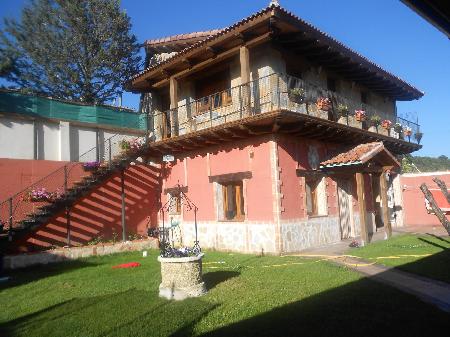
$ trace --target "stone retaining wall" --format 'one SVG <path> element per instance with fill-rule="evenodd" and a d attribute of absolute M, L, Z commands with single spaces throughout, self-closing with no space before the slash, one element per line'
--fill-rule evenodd
<path fill-rule="evenodd" d="M 99 244 L 91 246 L 87 246 L 66 248 L 60 248 L 37 253 L 29 253 L 4 256 L 3 261 L 3 265 L 4 269 L 15 269 L 27 267 L 35 265 L 42 265 L 69 260 L 75 260 L 81 258 L 92 256 L 100 256 L 129 251 L 137 251 L 145 249 L 158 249 L 158 240 L 153 238 L 148 239 L 123 242 L 112 244 Z"/>

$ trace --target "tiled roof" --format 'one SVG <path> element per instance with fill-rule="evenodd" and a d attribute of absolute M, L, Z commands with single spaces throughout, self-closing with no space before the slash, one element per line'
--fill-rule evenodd
<path fill-rule="evenodd" d="M 373 142 L 358 145 L 345 152 L 340 153 L 327 160 L 320 163 L 320 168 L 342 166 L 362 164 L 366 162 L 372 158 L 377 154 L 383 150 L 387 151 L 384 146 L 382 142 Z"/>
<path fill-rule="evenodd" d="M 221 30 L 222 29 L 218 29 L 214 30 L 204 31 L 199 32 L 195 32 L 186 34 L 182 34 L 165 37 L 157 39 L 146 40 L 144 44 L 147 46 L 152 45 L 156 45 L 174 42 L 181 42 L 185 40 L 188 40 L 202 38 L 206 38 L 210 36 L 214 35 L 220 32 Z"/>
<path fill-rule="evenodd" d="M 147 68 L 131 77 L 128 81 L 131 81 L 141 76 L 150 71 L 167 63 L 180 56 L 185 54 L 189 51 L 193 49 L 197 48 L 218 37 L 223 35 L 228 32 L 266 13 L 270 10 L 278 6 L 272 5 L 248 17 L 243 19 L 232 25 L 220 30 L 215 34 L 208 37 L 188 47 L 162 62 L 156 64 L 148 67 Z"/>
<path fill-rule="evenodd" d="M 168 63 L 192 50 L 202 46 L 211 41 L 263 15 L 268 13 L 275 8 L 285 14 L 291 17 L 312 31 L 319 34 L 323 38 L 327 39 L 329 43 L 340 49 L 343 53 L 347 53 L 358 62 L 362 63 L 380 73 L 384 76 L 389 78 L 397 82 L 415 92 L 416 98 L 420 98 L 424 93 L 410 84 L 376 64 L 354 50 L 346 46 L 326 33 L 317 28 L 311 24 L 303 20 L 294 14 L 281 7 L 277 2 L 272 2 L 269 6 L 237 22 L 232 25 L 219 30 L 206 38 L 191 45 L 169 58 L 159 63 L 152 65 L 140 72 L 130 78 L 127 82 L 130 82 L 156 68 Z"/>

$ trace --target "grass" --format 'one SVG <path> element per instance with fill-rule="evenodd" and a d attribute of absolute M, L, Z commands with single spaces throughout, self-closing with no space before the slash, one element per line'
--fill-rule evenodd
<path fill-rule="evenodd" d="M 445 282 L 450 283 L 450 237 L 439 237 L 429 234 L 420 235 L 408 234 L 403 235 L 394 236 L 389 240 L 375 242 L 363 248 L 350 250 L 349 254 L 355 255 L 363 258 L 376 261 L 381 264 L 388 266 L 395 267 L 401 270 Z"/>
<path fill-rule="evenodd" d="M 8 337 L 21 336 L 83 336 L 293 336 L 297 335 L 314 336 L 350 336 L 354 335 L 375 336 L 399 333 L 410 336 L 428 335 L 448 327 L 449 315 L 411 296 L 384 285 L 363 278 L 351 270 L 325 262 L 291 257 L 262 257 L 247 255 L 207 252 L 204 262 L 204 278 L 209 290 L 205 296 L 180 302 L 168 301 L 158 297 L 158 287 L 160 280 L 159 264 L 156 260 L 157 252 L 152 251 L 146 259 L 139 252 L 89 258 L 78 261 L 11 272 L 12 280 L 7 283 L 0 284 L 0 336 Z M 141 262 L 141 267 L 130 269 L 111 269 L 113 265 L 132 261 Z"/>

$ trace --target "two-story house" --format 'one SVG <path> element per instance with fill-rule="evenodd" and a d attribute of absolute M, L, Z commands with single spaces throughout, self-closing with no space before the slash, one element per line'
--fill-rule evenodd
<path fill-rule="evenodd" d="M 176 160 L 162 166 L 161 202 L 177 195 L 177 184 L 200 208 L 195 216 L 181 207 L 174 207 L 165 217 L 165 224 L 179 224 L 185 244 L 190 244 L 194 237 L 194 221 L 198 226 L 200 246 L 230 251 L 283 253 L 295 251 L 360 235 L 364 244 L 370 240 L 371 233 L 384 227 L 387 237 L 391 232 L 389 199 L 393 176 L 399 167 L 398 156 L 418 150 L 421 136 L 419 125 L 396 117 L 396 102 L 421 98 L 422 92 L 273 2 L 268 7 L 228 27 L 214 31 L 180 35 L 146 42 L 148 67 L 127 82 L 129 91 L 143 93 L 143 107 L 149 114 L 153 155 L 173 155 Z"/>

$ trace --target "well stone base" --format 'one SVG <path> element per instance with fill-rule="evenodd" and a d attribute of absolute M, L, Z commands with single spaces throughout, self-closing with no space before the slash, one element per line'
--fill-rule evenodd
<path fill-rule="evenodd" d="M 162 281 L 159 287 L 159 296 L 167 299 L 182 300 L 191 297 L 197 297 L 206 294 L 206 288 L 202 278 L 202 258 L 204 254 L 200 254 L 199 256 L 179 258 L 170 258 L 158 257 L 158 260 L 161 264 L 161 273 Z"/>

